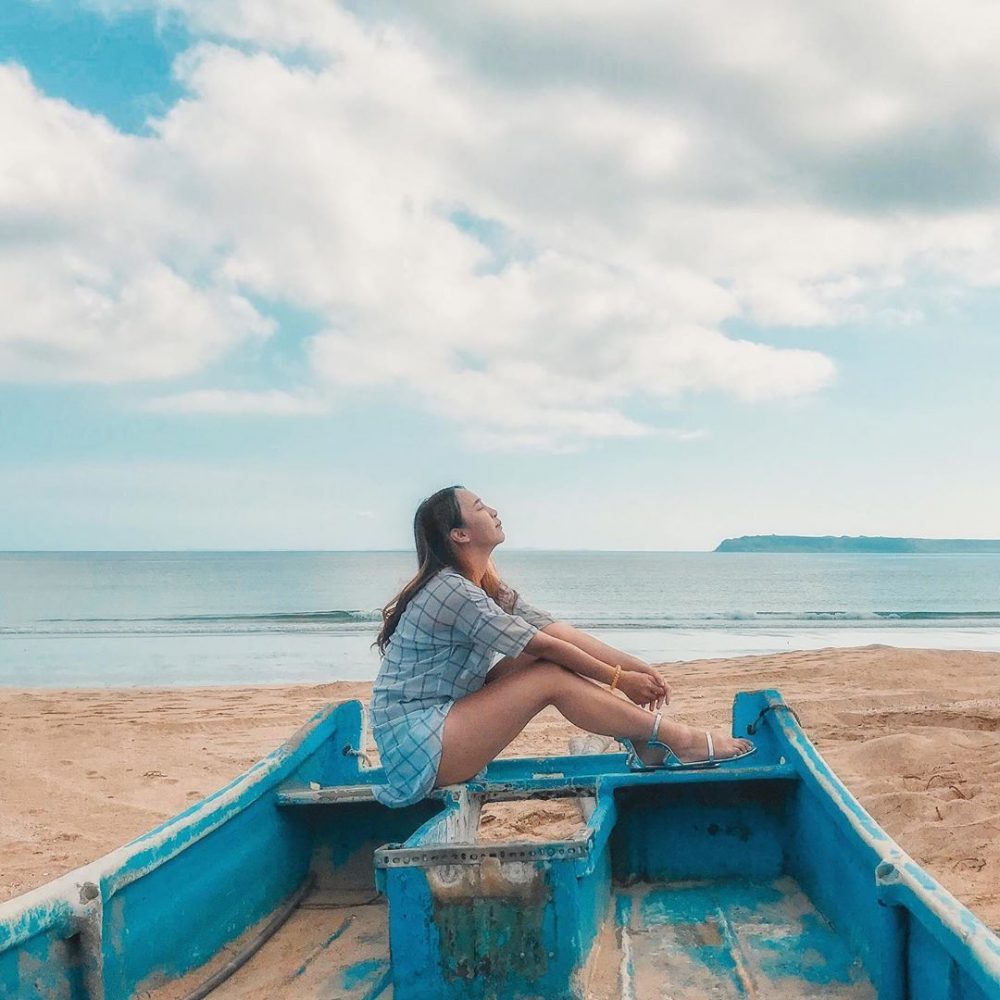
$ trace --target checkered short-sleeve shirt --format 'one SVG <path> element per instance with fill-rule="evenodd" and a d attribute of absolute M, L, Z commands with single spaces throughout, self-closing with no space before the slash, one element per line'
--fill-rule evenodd
<path fill-rule="evenodd" d="M 372 730 L 385 771 L 386 783 L 373 789 L 377 800 L 389 806 L 405 806 L 424 798 L 434 785 L 440 760 L 444 719 L 454 701 L 481 688 L 496 653 L 512 657 L 520 655 L 536 633 L 556 620 L 517 597 L 509 614 L 482 590 L 454 569 L 442 569 L 409 601 L 388 644 L 373 690 L 370 711 Z"/>

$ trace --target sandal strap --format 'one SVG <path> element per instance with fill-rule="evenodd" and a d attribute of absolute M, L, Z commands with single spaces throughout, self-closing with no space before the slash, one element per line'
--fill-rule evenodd
<path fill-rule="evenodd" d="M 713 762 L 715 761 L 715 754 L 714 741 L 710 731 L 706 730 L 705 733 L 707 742 L 708 754 L 708 761 Z"/>
<path fill-rule="evenodd" d="M 659 725 L 663 714 L 662 711 L 658 711 L 655 715 L 651 734 L 650 738 L 650 742 L 655 741 L 659 741 Z"/>

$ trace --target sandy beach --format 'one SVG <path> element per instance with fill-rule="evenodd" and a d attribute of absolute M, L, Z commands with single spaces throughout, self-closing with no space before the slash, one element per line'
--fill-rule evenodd
<path fill-rule="evenodd" d="M 733 692 L 775 686 L 798 711 L 806 731 L 841 778 L 890 835 L 990 926 L 1000 929 L 1000 654 L 869 647 L 666 664 L 662 668 L 673 686 L 675 716 L 699 725 L 728 719 Z M 369 696 L 368 683 L 339 682 L 321 685 L 148 689 L 0 690 L 2 803 L 0 811 L 0 901 L 10 899 L 97 857 L 141 833 L 220 786 L 275 747 L 322 704 Z M 492 809 L 483 818 L 483 837 L 556 835 L 579 821 L 572 803 L 545 802 Z M 551 709 L 539 716 L 505 753 L 509 755 L 563 753 L 576 730 Z"/>

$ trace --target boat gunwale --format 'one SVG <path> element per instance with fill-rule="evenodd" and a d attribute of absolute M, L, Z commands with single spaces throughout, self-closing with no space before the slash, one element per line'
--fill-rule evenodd
<path fill-rule="evenodd" d="M 74 932 L 74 924 L 93 910 L 94 902 L 105 904 L 128 885 L 165 864 L 197 842 L 217 830 L 281 784 L 301 764 L 324 745 L 338 728 L 335 716 L 345 702 L 327 704 L 307 720 L 289 738 L 222 787 L 134 839 L 93 860 L 0 905 L 0 947 L 5 950 L 19 945 L 50 929 L 66 936 Z"/>
<path fill-rule="evenodd" d="M 779 730 L 793 753 L 802 780 L 817 793 L 815 799 L 827 812 L 847 821 L 853 831 L 879 860 L 872 873 L 877 899 L 881 905 L 901 907 L 920 922 L 955 962 L 961 965 L 986 992 L 1000 987 L 1000 937 L 900 847 L 866 810 L 830 767 L 809 738 L 780 693 L 772 688 L 753 693 L 763 697 L 770 716 L 766 723 Z M 734 702 L 734 731 L 739 732 L 744 715 L 739 711 L 742 694 Z M 956 941 L 965 947 L 955 951 Z"/>

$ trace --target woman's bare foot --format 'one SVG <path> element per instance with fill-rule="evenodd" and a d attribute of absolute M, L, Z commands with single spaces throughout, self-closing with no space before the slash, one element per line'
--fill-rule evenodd
<path fill-rule="evenodd" d="M 709 747 L 704 730 L 677 723 L 660 720 L 657 739 L 669 746 L 677 758 L 684 763 L 709 759 Z M 712 732 L 714 747 L 714 758 L 720 761 L 743 754 L 751 749 L 753 744 L 748 740 L 733 737 L 721 730 Z M 665 752 L 658 748 L 648 748 L 645 740 L 636 741 L 636 750 L 642 762 L 648 766 L 658 765 L 664 760 Z"/>

